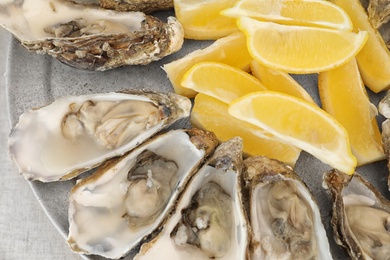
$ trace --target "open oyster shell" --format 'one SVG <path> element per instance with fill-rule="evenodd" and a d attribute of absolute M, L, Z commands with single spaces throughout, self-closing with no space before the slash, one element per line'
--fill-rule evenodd
<path fill-rule="evenodd" d="M 331 192 L 333 198 L 332 225 L 335 236 L 335 241 L 346 249 L 352 259 L 389 259 L 390 253 L 390 202 L 383 197 L 370 183 L 366 181 L 357 173 L 351 176 L 335 170 L 327 172 L 324 176 L 324 182 Z"/>
<path fill-rule="evenodd" d="M 250 259 L 332 259 L 326 232 L 322 223 L 319 209 L 315 200 L 307 187 L 290 167 L 278 161 L 266 157 L 256 156 L 244 160 L 244 178 L 249 191 L 249 217 L 252 233 Z"/>
<path fill-rule="evenodd" d="M 150 13 L 154 11 L 173 9 L 173 0 L 68 0 L 79 4 L 99 6 L 103 8 L 116 10 L 119 11 L 139 11 L 147 13 Z"/>
<path fill-rule="evenodd" d="M 242 148 L 242 139 L 237 137 L 219 145 L 212 157 L 194 176 L 178 201 L 175 212 L 167 221 L 161 233 L 154 239 L 142 246 L 140 253 L 133 259 L 161 259 L 162 255 L 172 260 L 191 259 L 246 259 L 249 245 L 248 236 L 248 226 L 242 199 L 241 190 Z"/>
<path fill-rule="evenodd" d="M 218 143 L 216 137 L 211 133 L 196 129 L 186 130 L 173 130 L 162 135 L 158 136 L 124 156 L 107 162 L 92 175 L 78 182 L 72 190 L 69 199 L 70 203 L 69 210 L 69 232 L 68 243 L 74 251 L 86 254 L 95 254 L 110 258 L 120 258 L 136 247 L 141 242 L 158 234 L 166 218 L 172 211 L 178 197 L 193 174 L 204 160 L 214 149 Z"/>
<path fill-rule="evenodd" d="M 46 53 L 69 65 L 77 68 L 102 71 L 125 65 L 146 64 L 164 57 L 180 49 L 183 43 L 183 31 L 179 22 L 173 17 L 169 17 L 166 24 L 152 16 L 148 16 L 141 12 L 119 12 L 84 6 L 61 0 L 27 0 L 21 1 L 13 0 L 0 5 L 0 24 L 9 31 L 28 49 L 42 54 Z"/>
<path fill-rule="evenodd" d="M 164 94 L 139 91 L 130 91 L 122 93 L 108 93 L 77 96 L 70 96 L 58 99 L 48 106 L 28 111 L 21 115 L 18 122 L 11 132 L 9 139 L 9 154 L 18 167 L 19 172 L 27 179 L 45 182 L 70 179 L 114 156 L 122 155 L 135 147 L 162 129 L 179 119 L 189 115 L 191 104 L 189 99 L 172 93 Z"/>

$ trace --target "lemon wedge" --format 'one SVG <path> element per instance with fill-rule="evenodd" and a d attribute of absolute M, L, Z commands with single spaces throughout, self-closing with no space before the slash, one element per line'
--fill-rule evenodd
<path fill-rule="evenodd" d="M 265 0 L 240 0 L 232 7 L 221 12 L 223 15 L 231 17 L 249 17 L 264 21 L 268 21 L 275 22 L 280 24 L 293 25 L 310 26 L 328 28 L 349 31 L 353 28 L 352 23 L 347 13 L 341 8 L 331 2 L 319 0 Z"/>
<path fill-rule="evenodd" d="M 225 9 L 231 7 L 235 2 L 231 0 L 174 0 L 174 8 L 176 17 L 182 25 L 184 30 L 184 37 L 188 39 L 203 40 L 208 40 L 217 39 L 228 35 L 233 32 L 238 30 L 235 19 L 221 15 L 220 12 Z"/>
<path fill-rule="evenodd" d="M 331 116 L 317 106 L 298 98 L 288 95 L 276 92 L 268 91 L 262 91 L 248 94 L 230 103 L 228 111 L 232 116 L 257 126 L 269 132 L 281 141 L 301 149 L 311 154 L 323 162 L 335 168 L 348 174 L 352 174 L 354 172 L 357 162 L 351 151 L 348 134 L 343 126 Z"/>
<path fill-rule="evenodd" d="M 233 117 L 228 114 L 228 104 L 225 103 L 213 97 L 200 93 L 195 98 L 194 104 L 191 115 L 191 122 L 194 126 L 214 132 L 220 141 L 226 141 L 236 136 L 240 136 L 243 140 L 243 151 L 248 155 L 261 155 L 276 159 L 292 166 L 294 166 L 300 154 L 301 150 L 292 146 L 285 144 L 271 138 L 269 133 L 253 125 Z"/>
<path fill-rule="evenodd" d="M 347 62 L 355 56 L 361 49 L 366 41 L 368 36 L 367 32 L 363 31 L 356 33 L 329 29 L 300 26 L 290 26 L 267 22 L 258 21 L 251 18 L 243 17 L 238 19 L 238 27 L 247 35 L 248 41 L 248 50 L 252 57 L 263 65 L 270 68 L 290 73 L 302 74 L 311 73 L 316 73 L 335 68 Z"/>
<path fill-rule="evenodd" d="M 320 97 L 323 109 L 330 114 L 344 126 L 349 135 L 351 147 L 353 153 L 357 159 L 358 166 L 381 160 L 385 158 L 381 140 L 381 136 L 376 119 L 377 110 L 368 97 L 363 82 L 359 73 L 358 67 L 355 58 L 353 60 L 340 67 L 330 71 L 320 73 L 318 82 Z"/>
<path fill-rule="evenodd" d="M 251 63 L 251 71 L 253 75 L 263 83 L 265 87 L 269 90 L 283 93 L 291 95 L 305 100 L 314 104 L 316 104 L 312 98 L 304 88 L 295 80 L 287 73 L 271 69 L 266 67 L 262 65 L 254 59 Z"/>
<path fill-rule="evenodd" d="M 194 65 L 200 62 L 209 61 L 221 62 L 238 68 L 244 70 L 249 71 L 250 63 L 253 59 L 247 50 L 246 45 L 246 36 L 241 32 L 237 32 L 217 40 L 212 44 L 204 49 L 200 49 L 190 53 L 179 59 L 164 65 L 163 67 L 176 93 L 192 98 L 196 95 L 196 91 L 187 88 L 183 88 L 180 83 L 185 73 Z"/>
<path fill-rule="evenodd" d="M 217 98 L 226 103 L 230 103 L 231 101 L 251 92 L 261 91 L 266 89 L 258 79 L 246 72 L 223 63 L 211 62 L 202 62 L 195 65 L 188 71 L 184 75 L 180 85 L 183 87 Z"/>
<path fill-rule="evenodd" d="M 368 32 L 368 40 L 360 52 L 356 56 L 361 75 L 366 86 L 376 93 L 390 88 L 390 52 L 378 31 L 372 27 L 366 12 L 359 0 L 352 0 L 348 1 L 344 0 L 330 0 L 344 9 L 350 16 L 354 26 L 353 31 L 358 32 L 363 31 L 363 30 Z"/>

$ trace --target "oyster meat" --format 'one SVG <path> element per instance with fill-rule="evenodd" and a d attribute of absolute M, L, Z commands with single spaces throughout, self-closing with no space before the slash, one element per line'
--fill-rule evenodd
<path fill-rule="evenodd" d="M 20 116 L 19 121 L 12 130 L 9 139 L 9 154 L 18 167 L 20 173 L 30 180 L 38 180 L 45 182 L 70 179 L 114 156 L 122 155 L 170 124 L 181 118 L 188 116 L 191 106 L 190 99 L 171 93 L 166 94 L 137 91 L 129 91 L 121 93 L 107 93 L 65 97 L 59 99 L 47 106 L 26 112 Z"/>
<path fill-rule="evenodd" d="M 314 198 L 306 186 L 299 178 L 290 167 L 278 161 L 265 157 L 258 156 L 247 158 L 244 162 L 244 179 L 249 190 L 249 217 L 252 233 L 250 259 L 332 259 L 328 242 L 325 230 L 321 220 L 320 211 Z"/>
<path fill-rule="evenodd" d="M 324 175 L 324 182 L 331 192 L 333 199 L 332 225 L 336 242 L 345 248 L 352 259 L 374 259 L 378 260 L 385 259 L 389 259 L 390 253 L 390 202 L 386 199 L 369 183 L 356 173 L 352 177 L 336 170 L 332 170 Z"/>
<path fill-rule="evenodd" d="M 193 174 L 218 143 L 215 136 L 211 133 L 196 129 L 189 130 L 173 130 L 158 136 L 137 148 L 127 155 L 107 162 L 92 175 L 78 182 L 72 190 L 69 199 L 69 230 L 68 243 L 74 251 L 86 254 L 94 254 L 115 259 L 122 257 L 135 248 L 140 242 L 158 235 L 166 218 L 172 211 L 178 197 Z"/>
<path fill-rule="evenodd" d="M 181 25 L 174 17 L 168 17 L 167 24 L 157 18 L 140 12 L 119 12 L 84 6 L 61 0 L 29 0 L 19 1 L 13 0 L 0 5 L 0 24 L 9 31 L 28 49 L 42 54 L 46 53 L 69 65 L 77 68 L 102 71 L 125 65 L 146 64 L 164 57 L 180 49 L 183 43 L 183 31 Z"/>
<path fill-rule="evenodd" d="M 249 245 L 248 234 L 248 225 L 243 203 L 241 192 L 242 146 L 242 139 L 237 137 L 219 145 L 212 157 L 194 176 L 178 201 L 175 213 L 169 217 L 159 236 L 147 243 L 142 245 L 141 249 L 134 259 L 161 259 L 162 255 L 172 260 L 191 259 L 246 259 Z"/>
<path fill-rule="evenodd" d="M 99 6 L 103 8 L 116 10 L 119 11 L 139 11 L 149 13 L 160 10 L 167 10 L 173 8 L 173 0 L 68 0 L 80 4 L 88 5 L 92 5 Z"/>

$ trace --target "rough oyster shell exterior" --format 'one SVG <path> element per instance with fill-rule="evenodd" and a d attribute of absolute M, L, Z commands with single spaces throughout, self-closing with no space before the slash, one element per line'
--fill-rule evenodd
<path fill-rule="evenodd" d="M 182 46 L 184 37 L 183 30 L 180 23 L 173 17 L 168 17 L 167 24 L 157 18 L 140 12 L 133 12 L 125 13 L 91 7 L 55 0 L 26 0 L 21 2 L 16 1 L 0 6 L 0 24 L 12 33 L 28 50 L 43 54 L 49 54 L 64 63 L 76 68 L 102 71 L 126 65 L 145 65 L 178 51 Z M 37 12 L 36 6 L 40 7 Z"/>
<path fill-rule="evenodd" d="M 99 6 L 103 8 L 110 9 L 118 11 L 139 11 L 149 13 L 156 11 L 172 9 L 173 7 L 173 0 L 68 0 L 80 4 L 88 5 L 92 5 Z"/>
<path fill-rule="evenodd" d="M 386 119 L 382 124 L 382 142 L 387 161 L 387 167 L 389 171 L 390 169 L 390 119 Z M 390 189 L 390 174 L 388 174 L 388 181 L 387 183 L 389 191 Z"/>
<path fill-rule="evenodd" d="M 379 114 L 380 113 L 387 119 L 382 122 L 382 127 L 381 136 L 383 148 L 386 156 L 387 162 L 387 167 L 390 172 L 390 118 L 390 91 L 387 91 L 386 94 L 383 99 L 379 102 L 378 107 Z M 388 188 L 390 191 L 390 173 L 389 171 L 388 178 Z"/>
<path fill-rule="evenodd" d="M 387 23 L 390 19 L 390 2 L 387 0 L 369 0 L 367 10 L 368 16 L 372 26 L 376 29 L 379 29 L 382 25 Z M 366 0 L 362 0 L 363 4 Z"/>

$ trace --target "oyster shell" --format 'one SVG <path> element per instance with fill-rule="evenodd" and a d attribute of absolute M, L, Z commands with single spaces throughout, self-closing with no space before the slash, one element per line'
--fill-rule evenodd
<path fill-rule="evenodd" d="M 382 130 L 381 134 L 384 151 L 386 155 L 387 161 L 387 167 L 390 172 L 390 118 L 390 92 L 388 91 L 387 90 L 385 97 L 379 102 L 378 106 L 378 110 L 386 119 L 386 120 L 382 122 Z M 390 191 L 390 173 L 389 171 L 388 180 L 388 188 Z"/>
<path fill-rule="evenodd" d="M 332 225 L 336 242 L 347 250 L 352 259 L 389 259 L 390 253 L 390 203 L 369 183 L 356 173 L 352 177 L 336 170 L 332 170 L 324 175 L 324 180 L 332 194 L 333 200 L 332 221 Z"/>
<path fill-rule="evenodd" d="M 9 31 L 28 49 L 42 54 L 46 53 L 56 58 L 60 61 L 76 68 L 101 71 L 125 65 L 146 64 L 164 57 L 180 49 L 183 43 L 183 31 L 179 22 L 173 17 L 169 17 L 166 24 L 155 17 L 146 15 L 141 12 L 132 12 L 126 13 L 89 7 L 58 0 L 30 0 L 18 1 L 14 0 L 0 5 L 0 24 Z"/>
<path fill-rule="evenodd" d="M 390 169 L 390 119 L 386 119 L 382 124 L 382 142 L 386 156 L 387 160 L 387 167 L 389 171 Z M 388 188 L 390 191 L 390 174 L 388 174 Z"/>
<path fill-rule="evenodd" d="M 378 111 L 386 118 L 390 118 L 390 91 L 387 91 L 386 94 L 380 102 L 379 101 L 378 107 Z"/>
<path fill-rule="evenodd" d="M 210 160 L 196 173 L 179 199 L 175 212 L 167 221 L 160 235 L 142 246 L 140 252 L 133 259 L 160 259 L 163 255 L 172 260 L 187 259 L 246 259 L 249 245 L 248 236 L 248 226 L 242 199 L 241 190 L 242 148 L 242 139 L 237 137 L 220 145 Z"/>
<path fill-rule="evenodd" d="M 26 112 L 20 116 L 19 121 L 12 130 L 9 139 L 9 154 L 18 167 L 19 172 L 27 179 L 45 182 L 70 179 L 112 157 L 124 154 L 157 132 L 181 118 L 188 116 L 191 106 L 190 99 L 172 93 L 166 94 L 137 91 L 129 91 L 125 93 L 108 93 L 66 97 L 58 99 L 48 106 Z"/>
<path fill-rule="evenodd" d="M 372 26 L 376 29 L 379 29 L 383 24 L 387 23 L 390 19 L 390 1 L 388 0 L 369 0 L 369 3 L 367 9 L 368 16 Z"/>
<path fill-rule="evenodd" d="M 325 230 L 321 220 L 320 211 L 314 198 L 306 186 L 299 178 L 290 167 L 278 161 L 264 157 L 259 156 L 255 157 L 250 157 L 244 161 L 244 178 L 249 191 L 249 216 L 252 232 L 251 246 L 252 248 L 250 258 L 253 259 L 332 259 L 328 242 Z"/>
<path fill-rule="evenodd" d="M 116 10 L 119 11 L 139 11 L 149 13 L 160 10 L 167 10 L 173 8 L 173 0 L 68 0 L 79 4 L 99 6 L 103 8 Z"/>
<path fill-rule="evenodd" d="M 69 210 L 69 232 L 68 243 L 74 251 L 86 254 L 95 254 L 110 258 L 119 258 L 125 255 L 148 237 L 156 236 L 165 220 L 165 216 L 169 215 L 178 197 L 193 174 L 203 161 L 214 149 L 218 142 L 212 133 L 196 129 L 186 130 L 173 130 L 157 137 L 139 147 L 132 152 L 122 157 L 111 160 L 98 169 L 93 175 L 78 182 L 72 190 L 69 199 L 70 203 Z"/>

